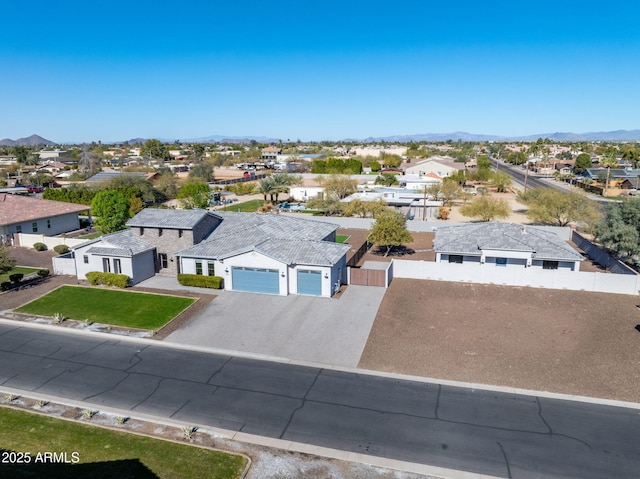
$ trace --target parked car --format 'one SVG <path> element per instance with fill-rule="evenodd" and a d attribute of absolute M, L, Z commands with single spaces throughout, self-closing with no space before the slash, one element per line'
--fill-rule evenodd
<path fill-rule="evenodd" d="M 37 185 L 26 185 L 25 188 L 27 188 L 28 192 L 28 193 L 32 194 L 33 193 L 40 193 L 44 191 L 44 187 Z"/>

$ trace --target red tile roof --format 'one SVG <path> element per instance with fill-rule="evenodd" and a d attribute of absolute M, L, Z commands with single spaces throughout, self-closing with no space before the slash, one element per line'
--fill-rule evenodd
<path fill-rule="evenodd" d="M 51 217 L 72 213 L 77 213 L 88 210 L 89 206 L 41 199 L 31 197 L 8 194 L 0 194 L 0 225 L 7 225 Z"/>

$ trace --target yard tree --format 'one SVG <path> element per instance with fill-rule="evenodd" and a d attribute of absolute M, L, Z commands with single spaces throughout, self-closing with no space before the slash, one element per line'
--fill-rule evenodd
<path fill-rule="evenodd" d="M 326 195 L 329 196 L 335 195 L 338 199 L 343 199 L 357 191 L 356 182 L 346 175 L 332 175 L 322 180 L 322 185 L 324 186 Z"/>
<path fill-rule="evenodd" d="M 17 163 L 22 164 L 27 164 L 29 159 L 30 151 L 27 147 L 22 145 L 18 145 L 11 149 L 12 153 L 16 158 Z"/>
<path fill-rule="evenodd" d="M 276 186 L 274 182 L 270 176 L 259 181 L 256 186 L 254 192 L 257 194 L 262 194 L 265 202 L 267 202 L 267 196 L 269 196 L 272 202 L 275 192 Z"/>
<path fill-rule="evenodd" d="M 8 247 L 4 246 L 0 246 L 0 274 L 6 273 L 12 269 L 16 264 L 16 260 L 10 256 L 10 252 Z"/>
<path fill-rule="evenodd" d="M 312 199 L 307 202 L 307 207 L 311 209 L 318 210 L 322 211 L 325 216 L 341 215 L 343 211 L 344 204 L 340 202 L 339 198 L 334 195 L 326 195 L 323 197 L 317 197 Z"/>
<path fill-rule="evenodd" d="M 381 185 L 389 187 L 393 185 L 398 183 L 397 176 L 397 175 L 390 173 L 382 173 L 376 177 L 375 184 L 377 185 Z"/>
<path fill-rule="evenodd" d="M 168 199 L 172 199 L 176 198 L 178 190 L 178 185 L 177 180 L 174 173 L 170 170 L 166 169 L 155 182 L 154 188 Z"/>
<path fill-rule="evenodd" d="M 141 149 L 141 156 L 152 159 L 161 160 L 166 160 L 170 159 L 170 155 L 166 146 L 166 145 L 159 140 L 155 139 L 148 139 L 143 145 Z"/>
<path fill-rule="evenodd" d="M 125 229 L 125 225 L 130 216 L 129 213 L 130 203 L 122 194 L 114 190 L 103 190 L 96 194 L 91 203 L 91 212 L 94 219 L 94 225 L 100 231 L 106 234 Z"/>
<path fill-rule="evenodd" d="M 344 205 L 344 216 L 356 216 L 364 218 L 369 217 L 376 217 L 387 209 L 387 203 L 381 200 L 379 201 L 364 201 L 359 199 L 356 199 Z"/>
<path fill-rule="evenodd" d="M 573 171 L 577 174 L 581 174 L 587 169 L 592 167 L 592 163 L 590 155 L 584 153 L 580 153 L 577 157 L 575 162 Z"/>
<path fill-rule="evenodd" d="M 615 203 L 609 203 L 604 206 L 604 214 L 602 220 L 596 223 L 594 231 L 598 241 L 616 253 L 630 257 L 640 255 L 640 199 L 630 199 L 619 204 Z"/>
<path fill-rule="evenodd" d="M 622 145 L 620 149 L 622 153 L 622 159 L 630 163 L 633 168 L 638 168 L 640 165 L 640 152 L 637 148 L 630 144 Z"/>
<path fill-rule="evenodd" d="M 214 173 L 214 164 L 208 161 L 200 162 L 192 166 L 188 174 L 189 178 L 193 178 L 200 179 L 206 182 L 211 182 L 215 180 Z"/>
<path fill-rule="evenodd" d="M 284 172 L 282 173 L 276 173 L 272 175 L 269 179 L 271 180 L 273 187 L 273 195 L 274 193 L 276 204 L 278 201 L 278 197 L 280 193 L 288 193 L 291 186 L 298 185 L 302 183 L 302 177 L 298 175 L 293 175 L 289 173 Z"/>
<path fill-rule="evenodd" d="M 378 215 L 368 235 L 367 240 L 381 247 L 386 247 L 385 258 L 389 253 L 391 248 L 403 245 L 414 240 L 406 227 L 406 217 L 401 213 L 388 209 Z"/>
<path fill-rule="evenodd" d="M 461 194 L 462 190 L 459 183 L 455 179 L 445 178 L 442 183 L 439 195 L 442 199 L 445 206 L 450 206 L 457 197 Z"/>
<path fill-rule="evenodd" d="M 508 202 L 504 199 L 494 198 L 490 196 L 480 196 L 460 207 L 460 213 L 464 216 L 478 218 L 484 221 L 491 221 L 495 219 L 503 219 L 508 217 L 511 213 L 511 209 Z"/>
<path fill-rule="evenodd" d="M 512 179 L 510 175 L 504 172 L 499 172 L 497 171 L 492 174 L 490 178 L 490 182 L 497 190 L 497 192 L 506 192 L 511 185 Z"/>
<path fill-rule="evenodd" d="M 191 182 L 183 185 L 178 192 L 177 197 L 181 202 L 184 209 L 207 208 L 210 204 L 210 190 L 208 184 L 200 182 Z"/>
<path fill-rule="evenodd" d="M 601 215 L 598 207 L 582 193 L 577 191 L 563 192 L 553 188 L 534 188 L 519 196 L 518 200 L 528 206 L 527 216 L 532 222 L 561 226 L 565 226 L 572 222 L 591 228 Z"/>

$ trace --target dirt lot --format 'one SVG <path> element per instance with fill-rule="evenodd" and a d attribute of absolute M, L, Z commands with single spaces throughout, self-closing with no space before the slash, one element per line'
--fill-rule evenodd
<path fill-rule="evenodd" d="M 381 305 L 359 365 L 363 368 L 438 378 L 640 402 L 640 332 L 635 329 L 640 322 L 639 298 L 634 296 L 527 288 L 401 279 L 394 279 Z"/>

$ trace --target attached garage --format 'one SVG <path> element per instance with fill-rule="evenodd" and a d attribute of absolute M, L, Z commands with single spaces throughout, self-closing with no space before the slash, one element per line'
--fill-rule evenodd
<path fill-rule="evenodd" d="M 318 296 L 322 296 L 322 272 L 318 270 L 297 270 L 297 286 L 298 294 Z"/>
<path fill-rule="evenodd" d="M 235 291 L 253 292 L 271 294 L 280 294 L 279 279 L 279 271 L 272 269 L 241 267 L 232 267 L 232 289 Z"/>

